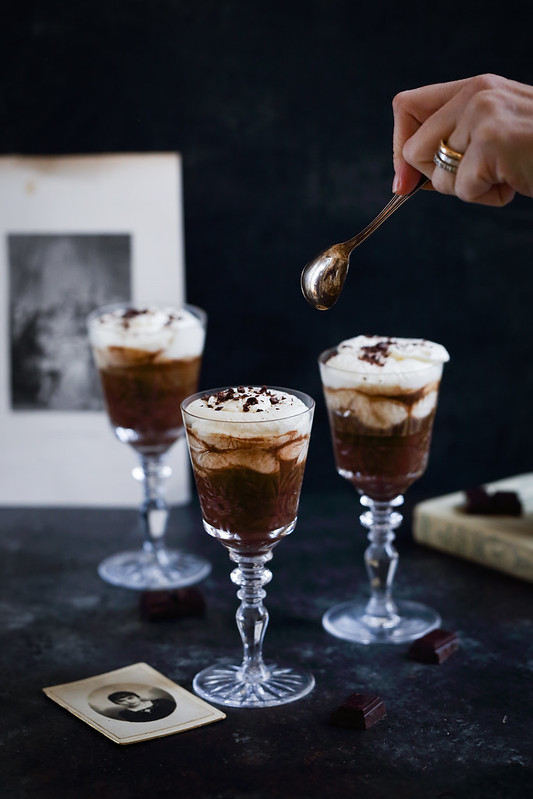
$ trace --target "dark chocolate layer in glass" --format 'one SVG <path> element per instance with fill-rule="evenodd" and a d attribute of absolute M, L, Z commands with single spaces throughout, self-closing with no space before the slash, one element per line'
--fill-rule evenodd
<path fill-rule="evenodd" d="M 374 435 L 371 428 L 366 428 L 354 417 L 346 417 L 334 412 L 329 412 L 335 458 L 338 470 L 340 474 L 354 484 L 359 491 L 376 500 L 385 501 L 404 493 L 426 470 L 434 416 L 434 412 L 420 420 L 419 429 L 407 434 L 395 434 L 391 431 L 388 435 Z"/>
<path fill-rule="evenodd" d="M 325 387 L 325 392 L 336 464 L 340 474 L 348 480 L 362 493 L 375 500 L 387 501 L 405 492 L 424 472 L 427 465 L 436 408 L 420 419 L 412 415 L 412 406 L 421 399 L 426 392 L 438 390 L 438 384 L 433 383 L 418 391 L 394 396 L 366 395 L 368 401 L 401 403 L 405 407 L 406 417 L 404 421 L 388 427 L 372 427 L 364 424 L 353 409 L 337 407 L 333 400 L 336 390 Z"/>
<path fill-rule="evenodd" d="M 201 357 L 154 362 L 147 361 L 147 353 L 142 353 L 137 362 L 131 357 L 133 351 L 128 350 L 129 357 L 121 364 L 115 348 L 113 363 L 99 369 L 104 397 L 109 418 L 120 439 L 144 454 L 165 452 L 181 434 L 183 423 L 180 406 L 182 401 L 197 390 L 201 361 Z"/>
<path fill-rule="evenodd" d="M 297 514 L 305 463 L 299 455 L 303 447 L 307 448 L 309 436 L 296 436 L 290 444 L 295 457 L 288 459 L 279 455 L 275 443 L 269 448 L 263 439 L 242 439 L 231 438 L 231 448 L 227 452 L 228 465 L 224 467 L 209 468 L 209 455 L 225 457 L 225 450 L 209 451 L 202 449 L 196 434 L 189 431 L 189 438 L 195 439 L 194 445 L 190 448 L 194 474 L 204 520 L 210 527 L 209 532 L 227 546 L 242 553 L 251 554 L 263 551 L 292 530 Z M 266 456 L 271 460 L 274 455 L 277 467 L 274 471 L 260 471 L 253 468 L 254 461 L 261 462 Z M 282 450 L 287 448 L 287 437 L 283 436 Z M 240 450 L 244 457 L 235 454 Z M 241 464 L 235 465 L 240 460 Z"/>

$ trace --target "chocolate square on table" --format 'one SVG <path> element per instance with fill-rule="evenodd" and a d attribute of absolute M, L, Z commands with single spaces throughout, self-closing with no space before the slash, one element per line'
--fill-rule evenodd
<path fill-rule="evenodd" d="M 375 724 L 386 716 L 386 709 L 385 705 L 379 696 L 369 694 L 353 693 L 330 715 L 330 723 L 335 726 L 346 728 L 363 729 L 367 729 Z"/>
<path fill-rule="evenodd" d="M 410 658 L 422 663 L 433 664 L 440 664 L 454 653 L 459 647 L 459 641 L 457 636 L 454 632 L 438 629 L 428 633 L 424 636 L 415 640 L 411 645 L 408 653 Z"/>
<path fill-rule="evenodd" d="M 482 515 L 522 516 L 523 508 L 519 495 L 514 491 L 506 491 L 500 490 L 490 493 L 483 487 L 475 487 L 465 490 L 466 502 L 464 510 L 467 514 Z"/>

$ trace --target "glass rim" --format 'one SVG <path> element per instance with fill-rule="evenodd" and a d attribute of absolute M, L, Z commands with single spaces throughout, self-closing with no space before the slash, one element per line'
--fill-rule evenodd
<path fill-rule="evenodd" d="M 186 310 L 192 312 L 196 316 L 205 328 L 207 323 L 207 312 L 202 308 L 198 306 L 187 302 L 179 303 L 164 302 L 160 301 L 144 302 L 137 302 L 133 300 L 125 300 L 106 304 L 96 307 L 87 315 L 86 320 L 88 327 L 95 320 L 106 314 L 118 309 L 130 309 L 141 310 L 151 308 L 159 310 L 171 310 L 175 311 Z"/>
<path fill-rule="evenodd" d="M 346 369 L 335 365 L 331 365 L 327 362 L 330 356 L 338 352 L 338 345 L 322 351 L 318 357 L 318 361 L 319 365 L 340 373 L 347 374 L 352 374 L 364 376 L 367 380 L 372 379 L 379 379 L 385 376 L 393 376 L 417 374 L 422 374 L 438 367 L 443 368 L 446 362 L 438 362 L 428 363 L 427 365 L 417 369 L 404 369 L 400 371 L 379 373 L 355 369 Z"/>
<path fill-rule="evenodd" d="M 288 415 L 270 419 L 258 418 L 257 414 L 252 414 L 253 418 L 239 419 L 227 419 L 221 418 L 220 423 L 226 425 L 238 424 L 239 425 L 245 424 L 272 423 L 301 416 L 314 410 L 316 404 L 314 399 L 308 394 L 299 390 L 291 389 L 270 385 L 262 385 L 238 384 L 231 386 L 225 386 L 196 392 L 183 400 L 181 406 L 182 413 L 186 413 L 195 419 L 199 419 L 205 421 L 218 423 L 218 419 L 208 418 L 197 413 L 193 413 L 187 408 L 191 403 L 197 399 L 214 395 L 220 392 L 226 391 L 230 388 L 236 389 L 240 387 L 246 388 L 259 389 L 264 388 L 295 396 L 306 404 L 305 410 L 298 410 Z"/>

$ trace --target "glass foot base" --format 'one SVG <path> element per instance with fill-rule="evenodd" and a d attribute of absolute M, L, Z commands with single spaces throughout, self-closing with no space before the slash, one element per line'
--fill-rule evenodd
<path fill-rule="evenodd" d="M 398 616 L 396 620 L 384 620 L 383 624 L 369 624 L 370 619 L 365 616 L 367 602 L 363 601 L 350 601 L 334 606 L 324 614 L 322 621 L 324 628 L 331 634 L 339 638 L 364 644 L 385 643 L 399 644 L 419 638 L 441 625 L 441 618 L 437 612 L 420 603 L 399 600 L 394 602 L 397 608 Z"/>
<path fill-rule="evenodd" d="M 257 682 L 247 682 L 240 677 L 241 664 L 236 665 L 217 664 L 200 671 L 193 680 L 193 688 L 198 695 L 209 702 L 230 707 L 251 708 L 270 707 L 293 702 L 305 696 L 313 689 L 315 682 L 313 675 L 306 670 L 275 665 L 267 665 L 268 677 Z"/>
<path fill-rule="evenodd" d="M 174 551 L 166 551 L 165 563 L 160 562 L 152 552 L 139 551 L 119 553 L 104 560 L 98 567 L 98 573 L 103 580 L 113 585 L 138 590 L 157 590 L 174 589 L 194 584 L 205 578 L 211 572 L 211 565 L 205 560 L 197 556 Z"/>

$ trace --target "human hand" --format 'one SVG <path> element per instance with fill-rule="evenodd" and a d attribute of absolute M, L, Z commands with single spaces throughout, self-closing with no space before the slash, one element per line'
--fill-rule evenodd
<path fill-rule="evenodd" d="M 486 74 L 462 80 L 431 85 L 397 94 L 393 99 L 394 127 L 393 143 L 395 175 L 392 192 L 401 195 L 408 194 L 416 185 L 422 172 L 430 180 L 434 189 L 442 193 L 455 195 L 464 201 L 496 206 L 507 205 L 517 193 L 533 197 L 533 87 L 495 75 Z M 433 158 L 442 139 L 453 150 L 463 154 L 456 174 L 435 166 Z"/>

